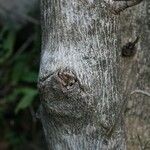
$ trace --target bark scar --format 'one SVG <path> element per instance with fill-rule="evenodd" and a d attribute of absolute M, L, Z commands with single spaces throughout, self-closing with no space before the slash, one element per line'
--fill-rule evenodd
<path fill-rule="evenodd" d="M 69 88 L 70 90 L 73 86 L 77 81 L 77 77 L 76 76 L 71 70 L 65 69 L 64 70 L 60 69 L 58 72 L 58 79 L 61 85 L 62 86 L 69 90 Z"/>
<path fill-rule="evenodd" d="M 117 15 L 121 14 L 119 13 L 121 12 L 128 8 L 136 5 L 142 2 L 144 0 L 104 0 L 104 2 L 106 6 L 113 14 Z"/>

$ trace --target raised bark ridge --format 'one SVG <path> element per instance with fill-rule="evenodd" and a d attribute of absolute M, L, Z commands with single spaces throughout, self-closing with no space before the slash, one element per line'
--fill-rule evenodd
<path fill-rule="evenodd" d="M 144 0 L 104 0 L 105 4 L 110 11 L 114 14 L 117 15 L 121 13 L 119 12 L 121 12 L 128 8 L 136 5 L 143 1 Z"/>

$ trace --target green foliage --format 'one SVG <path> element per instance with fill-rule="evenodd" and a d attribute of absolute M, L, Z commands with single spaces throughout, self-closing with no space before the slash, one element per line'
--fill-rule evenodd
<path fill-rule="evenodd" d="M 33 60 L 34 56 L 32 56 L 34 49 L 30 51 L 24 52 L 19 52 L 23 49 L 20 49 L 20 51 L 16 51 L 14 49 L 16 43 L 15 43 L 17 36 L 16 31 L 10 30 L 5 28 L 3 29 L 2 30 L 0 35 L 1 39 L 0 50 L 0 65 L 3 67 L 3 64 L 5 67 L 7 66 L 8 68 L 3 68 L 3 72 L 5 74 L 9 76 L 5 76 L 5 80 L 1 81 L 3 82 L 3 85 L 10 84 L 7 86 L 11 86 L 15 87 L 11 92 L 7 94 L 6 98 L 7 102 L 14 102 L 19 101 L 16 105 L 15 111 L 16 113 L 32 105 L 32 103 L 37 95 L 37 92 L 36 87 L 31 86 L 29 87 L 25 85 L 22 86 L 24 87 L 19 87 L 23 84 L 29 83 L 35 85 L 32 83 L 36 83 L 37 77 L 37 71 L 34 66 L 30 65 L 31 60 Z M 18 96 L 20 96 L 20 98 L 18 101 Z M 33 41 L 36 39 L 32 39 Z M 27 46 L 30 46 L 31 42 L 30 44 Z M 19 54 L 19 55 L 16 54 L 20 53 Z M 9 69 L 9 70 L 6 69 L 10 68 Z M 26 50 L 25 48 L 24 51 Z"/>
<path fill-rule="evenodd" d="M 6 61 L 11 55 L 12 54 L 15 41 L 16 36 L 15 35 L 15 31 L 8 31 L 8 30 L 4 28 L 1 32 L 0 37 L 1 42 L 0 45 L 0 64 L 4 63 L 4 61 Z M 5 39 L 5 40 L 2 39 L 6 38 Z"/>
<path fill-rule="evenodd" d="M 32 116 L 30 110 L 36 107 L 36 103 L 38 99 L 38 94 L 36 86 L 36 83 L 38 75 L 39 61 L 40 43 L 39 39 L 40 35 L 38 26 L 32 26 L 32 32 L 28 31 L 30 29 L 28 26 L 18 30 L 13 30 L 9 28 L 4 27 L 0 28 L 0 77 L 1 75 L 0 84 L 0 127 L 1 125 L 0 134 L 1 132 L 0 141 L 0 146 L 2 138 L 6 143 L 8 142 L 11 150 L 17 150 L 22 149 L 20 147 L 24 141 L 27 141 L 26 133 L 28 132 L 28 129 L 33 130 L 32 128 L 35 127 L 34 122 L 30 121 L 25 123 L 23 119 L 27 117 L 27 120 L 31 120 Z M 21 130 L 21 135 L 20 132 L 20 128 Z M 28 113 L 28 117 L 26 116 Z"/>
<path fill-rule="evenodd" d="M 17 113 L 19 110 L 24 109 L 30 106 L 31 106 L 32 102 L 33 102 L 34 98 L 37 94 L 37 90 L 30 88 L 23 88 L 19 90 L 19 93 L 22 93 L 23 95 L 16 107 L 15 112 Z"/>
<path fill-rule="evenodd" d="M 23 137 L 22 138 L 18 137 L 18 136 L 15 132 L 11 131 L 10 131 L 6 134 L 5 139 L 7 139 L 11 145 L 15 147 L 14 149 L 17 149 L 17 146 L 20 145 L 21 141 L 22 143 Z"/>

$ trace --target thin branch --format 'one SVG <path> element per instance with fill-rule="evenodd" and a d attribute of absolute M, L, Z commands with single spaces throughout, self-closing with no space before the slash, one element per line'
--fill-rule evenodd
<path fill-rule="evenodd" d="M 137 134 L 137 138 L 139 142 L 140 148 L 140 150 L 143 150 L 143 146 L 141 138 L 140 138 L 139 134 Z"/>
<path fill-rule="evenodd" d="M 17 51 L 15 55 L 10 61 L 11 62 L 15 60 L 21 53 L 27 49 L 29 45 L 33 42 L 34 38 L 34 35 L 31 35 L 23 44 Z"/>
<path fill-rule="evenodd" d="M 0 5 L 0 9 L 5 12 L 9 14 L 13 14 L 16 18 L 20 18 L 20 17 L 24 19 L 24 20 L 34 24 L 37 25 L 41 24 L 39 23 L 41 22 L 32 17 L 27 15 L 27 14 L 18 13 L 14 11 L 12 13 L 12 10 L 10 10 L 4 6 L 2 5 Z"/>
<path fill-rule="evenodd" d="M 147 96 L 150 97 L 150 93 L 147 92 L 142 90 L 135 90 L 131 92 L 131 96 L 132 95 L 136 93 L 139 93 Z"/>
<path fill-rule="evenodd" d="M 108 0 L 105 0 L 104 2 L 105 4 L 113 14 L 117 15 L 121 13 L 119 12 L 121 12 L 128 8 L 136 5 L 142 2 L 144 0 L 129 0 L 131 1 L 127 0 L 110 0 L 112 1 Z"/>

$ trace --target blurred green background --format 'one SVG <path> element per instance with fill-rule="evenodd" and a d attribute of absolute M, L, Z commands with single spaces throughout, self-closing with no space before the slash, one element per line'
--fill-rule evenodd
<path fill-rule="evenodd" d="M 4 14 L 0 13 L 0 75 L 0 150 L 26 150 L 24 149 L 33 150 L 41 150 L 45 149 L 45 143 L 41 125 L 39 121 L 36 117 L 36 112 L 38 108 L 39 102 L 37 87 L 37 82 L 39 66 L 40 56 L 40 31 L 39 6 L 33 11 L 27 11 L 23 14 L 19 20 L 25 20 L 18 23 L 16 19 L 10 17 L 10 12 Z M 3 1 L 0 0 L 0 5 Z M 16 4 L 18 6 L 18 0 Z M 0 12 L 2 11 L 0 6 Z"/>

